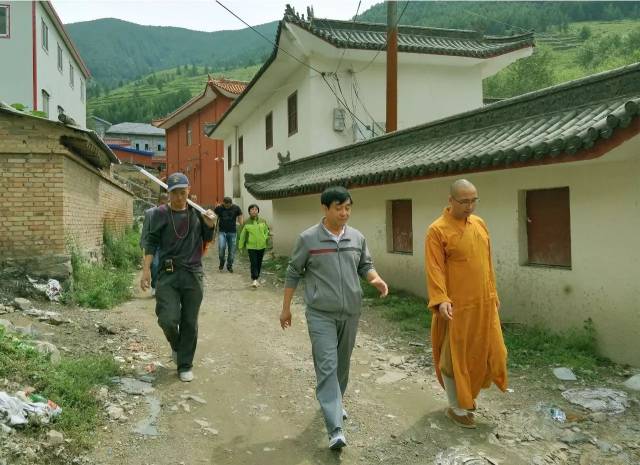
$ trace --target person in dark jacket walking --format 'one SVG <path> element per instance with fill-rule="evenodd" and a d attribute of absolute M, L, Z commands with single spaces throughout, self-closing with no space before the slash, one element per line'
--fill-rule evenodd
<path fill-rule="evenodd" d="M 238 245 L 238 250 L 247 249 L 250 261 L 252 286 L 257 289 L 264 255 L 267 245 L 267 241 L 270 234 L 268 225 L 263 219 L 259 218 L 259 207 L 255 204 L 248 206 L 249 220 L 245 221 L 239 236 Z"/>
<path fill-rule="evenodd" d="M 140 284 L 143 291 L 150 286 L 151 273 L 150 268 L 154 254 L 158 251 L 160 265 L 156 289 L 156 313 L 159 325 L 162 329 L 172 349 L 172 356 L 176 364 L 180 380 L 186 382 L 193 380 L 192 368 L 197 342 L 199 309 L 203 296 L 203 276 L 202 257 L 205 243 L 213 240 L 213 229 L 215 225 L 215 214 L 209 209 L 202 215 L 187 203 L 189 191 L 189 180 L 183 173 L 173 173 L 167 180 L 167 189 L 169 193 L 169 204 L 154 209 L 150 217 L 148 234 L 145 244 L 145 253 L 142 278 Z"/>
<path fill-rule="evenodd" d="M 342 187 L 330 187 L 323 192 L 320 199 L 325 217 L 320 222 L 300 234 L 290 258 L 287 270 L 283 303 L 280 319 L 282 330 L 292 325 L 291 302 L 299 281 L 303 278 L 305 290 L 306 317 L 312 348 L 312 353 L 317 380 L 316 395 L 323 413 L 326 427 L 329 434 L 329 449 L 340 449 L 346 445 L 343 422 L 347 415 L 342 402 L 348 383 L 351 354 L 354 346 L 361 309 L 362 291 L 359 278 L 363 278 L 378 289 L 382 298 L 388 294 L 388 287 L 375 270 L 364 236 L 357 230 L 347 225 L 351 214 L 352 200 L 348 191 Z"/>
<path fill-rule="evenodd" d="M 219 270 L 223 271 L 226 262 L 227 270 L 232 273 L 235 254 L 237 231 L 237 221 L 241 226 L 243 223 L 243 218 L 242 211 L 239 206 L 235 205 L 230 197 L 224 197 L 223 203 L 214 209 L 214 213 L 218 216 L 218 236 Z"/>

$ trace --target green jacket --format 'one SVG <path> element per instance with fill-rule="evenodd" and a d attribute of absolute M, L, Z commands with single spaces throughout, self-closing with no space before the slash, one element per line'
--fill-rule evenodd
<path fill-rule="evenodd" d="M 259 250 L 267 248 L 267 240 L 269 237 L 269 229 L 267 224 L 261 217 L 256 219 L 249 219 L 244 223 L 239 237 L 238 246 L 239 249 L 245 249 Z"/>

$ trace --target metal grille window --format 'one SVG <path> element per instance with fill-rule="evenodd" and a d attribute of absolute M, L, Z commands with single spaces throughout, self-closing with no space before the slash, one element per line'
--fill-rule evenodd
<path fill-rule="evenodd" d="M 390 220 L 390 227 L 387 232 L 391 234 L 389 242 L 389 252 L 413 254 L 412 210 L 412 199 L 402 199 L 400 200 L 391 200 L 388 204 L 388 220 Z"/>
<path fill-rule="evenodd" d="M 58 68 L 61 73 L 63 72 L 63 56 L 62 49 L 58 43 L 57 45 L 57 62 Z"/>
<path fill-rule="evenodd" d="M 528 252 L 527 265 L 543 265 L 570 268 L 571 264 L 570 202 L 569 187 L 534 190 L 526 191 L 526 216 L 527 248 Z"/>
<path fill-rule="evenodd" d="M 271 111 L 266 117 L 265 120 L 265 137 L 266 149 L 272 148 L 273 144 L 273 115 Z"/>
<path fill-rule="evenodd" d="M 48 27 L 44 20 L 42 20 L 41 23 L 41 44 L 43 49 L 48 52 Z"/>
<path fill-rule="evenodd" d="M 243 163 L 243 137 L 240 137 L 238 140 L 238 163 L 241 164 Z"/>
<path fill-rule="evenodd" d="M 298 129 L 297 108 L 297 91 L 288 97 L 288 103 L 287 107 L 288 109 L 288 135 L 290 136 L 297 133 Z"/>
<path fill-rule="evenodd" d="M 10 5 L 0 5 L 0 38 L 6 38 L 10 37 Z"/>

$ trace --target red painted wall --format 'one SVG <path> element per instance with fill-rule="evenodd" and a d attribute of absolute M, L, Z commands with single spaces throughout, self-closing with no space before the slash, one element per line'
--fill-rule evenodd
<path fill-rule="evenodd" d="M 166 130 L 166 137 L 167 175 L 180 170 L 189 177 L 191 184 L 191 193 L 196 195 L 196 202 L 205 207 L 214 206 L 222 202 L 224 194 L 224 154 L 223 141 L 210 139 L 204 133 L 204 124 L 218 122 L 233 100 L 219 94 L 216 99 L 208 105 L 192 115 Z M 192 134 L 191 145 L 187 145 L 187 128 L 190 123 Z"/>

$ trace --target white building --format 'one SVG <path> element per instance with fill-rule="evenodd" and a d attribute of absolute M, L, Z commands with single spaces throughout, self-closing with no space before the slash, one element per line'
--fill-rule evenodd
<path fill-rule="evenodd" d="M 256 201 L 243 186 L 244 173 L 262 173 L 276 168 L 281 160 L 295 160 L 385 133 L 386 25 L 301 17 L 288 7 L 278 29 L 276 40 L 278 46 L 242 94 L 207 136 L 224 140 L 226 162 L 225 181 L 225 194 L 232 197 L 243 208 Z M 513 37 L 489 38 L 472 31 L 451 30 L 400 26 L 398 41 L 398 128 L 402 129 L 483 106 L 482 80 L 518 59 L 532 54 L 533 36 L 528 34 Z M 261 202 L 261 214 L 270 219 L 272 215 L 270 202 Z"/>
<path fill-rule="evenodd" d="M 166 144 L 165 129 L 155 127 L 152 124 L 124 122 L 110 126 L 104 133 L 104 140 L 109 144 L 117 145 L 123 147 L 150 152 L 154 152 L 156 156 L 166 155 Z"/>
<path fill-rule="evenodd" d="M 44 1 L 9 1 L 0 3 L 0 59 L 2 74 L 0 81 L 0 100 L 12 104 L 17 103 L 29 108 L 44 112 L 49 120 L 56 120 L 60 112 L 74 119 L 79 126 L 86 128 L 86 81 L 90 77 L 90 73 L 50 2 Z"/>
<path fill-rule="evenodd" d="M 246 189 L 260 201 L 273 201 L 274 248 L 277 255 L 289 255 L 299 233 L 319 220 L 321 213 L 319 193 L 330 184 L 348 186 L 355 202 L 350 224 L 364 233 L 377 268 L 393 290 L 404 289 L 425 297 L 426 293 L 424 238 L 428 227 L 442 212 L 447 203 L 450 183 L 456 179 L 467 178 L 478 187 L 480 201 L 475 212 L 485 220 L 490 230 L 503 321 L 542 325 L 554 331 L 581 327 L 586 319 L 593 322 L 600 352 L 616 361 L 640 366 L 640 351 L 634 349 L 640 330 L 640 287 L 638 278 L 640 209 L 640 63 L 502 101 L 495 104 L 285 164 L 270 172 L 246 176 Z"/>

